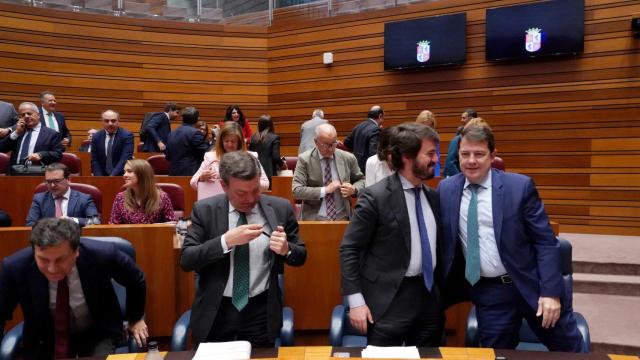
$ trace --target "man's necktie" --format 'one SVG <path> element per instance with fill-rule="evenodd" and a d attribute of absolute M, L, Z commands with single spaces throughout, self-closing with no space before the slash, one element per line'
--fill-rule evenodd
<path fill-rule="evenodd" d="M 232 303 L 239 312 L 247 305 L 249 297 L 250 266 L 249 261 L 249 243 L 241 245 L 237 245 L 234 249 L 233 286 Z M 247 224 L 246 214 L 242 212 L 239 212 L 239 218 L 236 227 Z"/>
<path fill-rule="evenodd" d="M 69 349 L 70 319 L 69 290 L 66 277 L 59 281 L 57 291 L 55 313 L 55 359 L 70 358 Z"/>
<path fill-rule="evenodd" d="M 54 119 L 51 112 L 47 112 L 49 113 L 47 114 L 49 127 L 50 128 L 54 130 L 56 130 L 55 120 Z"/>
<path fill-rule="evenodd" d="M 22 143 L 20 150 L 19 155 L 16 160 L 17 165 L 18 164 L 22 163 L 23 162 L 21 161 L 29 155 L 29 146 L 31 139 L 32 134 L 32 130 L 27 128 L 25 136 L 24 134 L 24 140 Z"/>
<path fill-rule="evenodd" d="M 421 198 L 422 186 L 414 187 L 415 201 L 415 207 L 417 220 L 419 231 L 422 254 L 422 267 L 424 282 L 428 290 L 431 291 L 433 284 L 433 267 L 431 249 L 427 230 L 424 218 L 423 210 L 421 204 Z"/>
<path fill-rule="evenodd" d="M 336 220 L 337 211 L 336 209 L 334 193 L 328 194 L 325 193 L 326 215 L 329 220 Z M 323 160 L 325 163 L 323 175 L 324 185 L 327 186 L 332 183 L 331 167 L 331 163 L 332 159 L 328 158 L 324 158 Z"/>
<path fill-rule="evenodd" d="M 465 277 L 472 286 L 480 280 L 480 258 L 479 235 L 478 212 L 478 208 L 477 191 L 480 185 L 474 184 L 470 184 L 468 187 L 471 192 L 471 197 L 468 208 L 467 221 L 467 249 L 466 258 Z"/>
<path fill-rule="evenodd" d="M 109 138 L 106 150 L 106 156 L 105 169 L 108 175 L 110 175 L 113 169 L 113 164 L 112 148 L 114 137 L 115 135 L 107 133 L 107 135 Z"/>
<path fill-rule="evenodd" d="M 59 197 L 55 198 L 55 217 L 58 218 L 62 217 L 63 216 L 62 205 L 63 197 Z"/>

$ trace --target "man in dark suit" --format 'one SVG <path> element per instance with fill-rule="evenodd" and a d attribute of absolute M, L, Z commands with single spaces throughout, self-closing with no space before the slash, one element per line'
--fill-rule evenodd
<path fill-rule="evenodd" d="M 133 158 L 134 145 L 133 134 L 125 128 L 119 128 L 119 114 L 116 110 L 107 109 L 101 115 L 104 128 L 93 135 L 91 145 L 91 156 L 92 172 L 94 176 L 120 176 L 124 174 L 125 162 Z"/>
<path fill-rule="evenodd" d="M 4 330 L 5 322 L 11 319 L 16 306 L 20 304 L 24 318 L 24 326 L 22 343 L 24 359 L 38 359 L 69 358 L 79 356 L 104 356 L 115 351 L 115 343 L 122 338 L 122 317 L 121 310 L 111 283 L 112 278 L 125 287 L 127 292 L 127 310 L 128 330 L 139 345 L 143 346 L 148 336 L 147 327 L 143 319 L 145 302 L 146 284 L 144 275 L 131 258 L 110 244 L 92 240 L 80 241 L 79 226 L 69 219 L 46 218 L 40 221 L 33 229 L 31 235 L 31 246 L 3 259 L 0 274 L 0 331 Z"/>
<path fill-rule="evenodd" d="M 50 91 L 43 91 L 40 95 L 41 107 L 39 110 L 41 124 L 45 127 L 47 127 L 60 133 L 62 138 L 61 143 L 65 148 L 70 146 L 71 144 L 72 137 L 66 125 L 64 114 L 60 112 L 55 112 L 57 104 L 54 93 Z"/>
<path fill-rule="evenodd" d="M 0 139 L 4 138 L 10 134 L 12 130 L 11 127 L 14 126 L 17 121 L 18 115 L 12 103 L 0 101 Z"/>
<path fill-rule="evenodd" d="M 380 346 L 439 346 L 445 325 L 441 289 L 444 279 L 442 275 L 441 236 L 442 232 L 439 220 L 439 202 L 437 194 L 422 183 L 434 176 L 435 165 L 438 161 L 436 146 L 439 141 L 438 135 L 433 129 L 419 123 L 406 123 L 390 129 L 389 140 L 392 161 L 396 173 L 365 189 L 360 196 L 355 210 L 355 214 L 345 232 L 340 248 L 343 294 L 348 298 L 350 323 L 368 338 L 368 344 Z"/>
<path fill-rule="evenodd" d="M 93 138 L 93 136 L 99 131 L 97 130 L 92 128 L 87 131 L 87 139 L 83 141 L 81 145 L 78 149 L 79 152 L 91 152 L 91 142 Z"/>
<path fill-rule="evenodd" d="M 38 193 L 34 195 L 32 202 L 26 221 L 26 226 L 34 226 L 39 219 L 49 217 L 65 217 L 70 219 L 82 226 L 86 225 L 88 219 L 98 216 L 98 212 L 92 198 L 88 195 L 70 188 L 69 183 L 69 177 L 70 173 L 68 167 L 61 163 L 54 163 L 47 166 L 45 173 L 45 182 L 48 188 L 47 192 Z"/>
<path fill-rule="evenodd" d="M 27 160 L 48 164 L 60 161 L 64 148 L 61 144 L 60 133 L 40 125 L 38 108 L 34 103 L 25 102 L 19 105 L 19 118 L 15 128 L 10 135 L 0 141 L 0 152 L 7 152 L 11 150 L 10 165 L 22 164 Z"/>
<path fill-rule="evenodd" d="M 348 136 L 344 139 L 344 144 L 348 149 L 352 151 L 358 161 L 358 164 L 363 174 L 365 174 L 366 166 L 366 162 L 369 157 L 377 153 L 378 147 L 380 128 L 384 120 L 384 113 L 382 107 L 378 105 L 374 105 L 368 112 L 368 118 L 356 126 Z"/>
<path fill-rule="evenodd" d="M 551 228 L 546 212 L 531 178 L 522 175 L 502 172 L 491 168 L 491 163 L 495 156 L 495 141 L 489 126 L 469 125 L 462 131 L 459 152 L 460 166 L 462 172 L 441 182 L 438 189 L 440 198 L 447 256 L 444 263 L 448 265 L 452 263 L 451 258 L 457 251 L 463 253 L 465 258 L 465 276 L 471 288 L 471 297 L 476 309 L 481 346 L 496 348 L 515 348 L 518 342 L 519 328 L 524 317 L 540 340 L 552 351 L 580 351 L 583 339 L 577 329 L 572 307 L 570 290 L 564 288 L 560 265 L 559 244 Z"/>
<path fill-rule="evenodd" d="M 225 193 L 201 200 L 194 204 L 192 215 L 192 225 L 182 247 L 181 266 L 185 271 L 196 271 L 200 276 L 192 310 L 190 326 L 194 344 L 215 341 L 248 340 L 255 347 L 272 347 L 282 325 L 282 301 L 277 279 L 278 273 L 282 273 L 284 264 L 301 267 L 306 259 L 306 249 L 298 234 L 298 227 L 290 202 L 280 198 L 260 194 L 260 166 L 256 158 L 244 151 L 225 153 L 219 165 L 222 186 Z"/>
<path fill-rule="evenodd" d="M 192 176 L 195 174 L 203 160 L 205 152 L 208 151 L 209 147 L 202 132 L 198 130 L 195 126 L 198 121 L 199 113 L 197 109 L 193 107 L 186 107 L 182 112 L 183 124 L 174 131 L 170 133 L 167 144 L 166 151 L 166 157 L 170 164 L 170 170 L 169 175 L 174 176 Z"/>
<path fill-rule="evenodd" d="M 146 137 L 142 148 L 142 152 L 164 152 L 166 148 L 166 145 L 171 129 L 170 123 L 177 118 L 180 114 L 181 107 L 175 103 L 167 103 L 163 112 L 154 113 L 145 127 Z"/>

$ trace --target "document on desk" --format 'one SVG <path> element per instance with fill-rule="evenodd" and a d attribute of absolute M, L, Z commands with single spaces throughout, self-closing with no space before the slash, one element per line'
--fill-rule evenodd
<path fill-rule="evenodd" d="M 246 360 L 250 359 L 251 353 L 251 344 L 247 341 L 233 341 L 229 342 L 201 343 L 200 344 L 193 359 L 194 360 Z"/>
<path fill-rule="evenodd" d="M 361 354 L 362 358 L 381 358 L 406 359 L 420 359 L 420 355 L 418 350 L 416 346 L 398 347 L 381 347 L 368 345 L 365 349 L 363 349 Z"/>

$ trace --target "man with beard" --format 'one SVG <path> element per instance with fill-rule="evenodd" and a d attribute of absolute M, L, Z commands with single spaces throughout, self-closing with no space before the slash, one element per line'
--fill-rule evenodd
<path fill-rule="evenodd" d="M 408 123 L 389 129 L 389 146 L 392 164 L 396 173 L 365 189 L 359 199 L 353 216 L 340 245 L 343 293 L 348 299 L 350 321 L 354 328 L 367 335 L 369 345 L 388 346 L 413 345 L 418 346 L 438 346 L 442 337 L 444 318 L 441 294 L 442 285 L 440 243 L 441 234 L 438 195 L 423 184 L 424 180 L 432 179 L 438 158 L 435 148 L 439 142 L 438 134 L 433 129 L 419 123 Z"/>

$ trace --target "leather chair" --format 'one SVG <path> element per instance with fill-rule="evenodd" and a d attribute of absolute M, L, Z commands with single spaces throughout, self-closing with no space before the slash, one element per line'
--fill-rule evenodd
<path fill-rule="evenodd" d="M 573 282 L 572 273 L 573 275 L 572 262 L 572 246 L 566 239 L 558 238 L 560 246 L 561 266 L 566 295 L 572 307 Z M 520 341 L 516 348 L 517 350 L 538 351 L 548 351 L 548 348 L 542 344 L 531 329 L 526 320 L 524 318 L 519 331 Z M 470 347 L 480 347 L 477 318 L 476 316 L 475 307 L 472 307 L 468 315 L 465 339 L 465 346 Z M 591 349 L 589 326 L 582 314 L 574 311 L 574 316 L 576 320 L 578 329 L 583 338 L 583 345 L 581 352 L 588 353 Z"/>
<path fill-rule="evenodd" d="M 186 310 L 179 318 L 176 322 L 173 329 L 170 346 L 170 351 L 186 351 L 188 339 L 191 310 Z M 284 346 L 294 346 L 294 316 L 292 308 L 288 307 L 283 307 L 283 324 L 281 329 L 279 338 L 276 341 L 275 347 Z M 278 274 L 278 284 L 282 290 L 282 295 L 284 298 L 284 279 L 282 274 Z M 198 276 L 196 273 L 196 287 L 198 283 Z"/>
<path fill-rule="evenodd" d="M 0 360 L 12 360 L 16 359 L 20 349 L 23 331 L 24 322 L 21 322 L 6 333 L 0 345 Z M 113 243 L 117 249 L 130 256 L 135 262 L 136 256 L 134 247 L 130 242 L 122 238 L 116 237 L 81 237 L 81 239 L 86 239 L 98 241 L 103 241 Z M 126 289 L 121 285 L 112 279 L 112 285 L 120 306 L 123 317 L 126 315 Z M 135 353 L 140 351 L 135 342 L 134 338 L 129 336 L 128 343 L 123 342 L 116 345 L 116 353 Z"/>
<path fill-rule="evenodd" d="M 157 186 L 168 195 L 171 200 L 173 209 L 175 215 L 178 219 L 184 216 L 185 204 L 185 196 L 184 191 L 182 187 L 176 184 L 172 183 L 157 183 Z"/>
<path fill-rule="evenodd" d="M 65 164 L 69 169 L 71 175 L 80 176 L 82 171 L 82 162 L 80 158 L 76 154 L 64 152 L 62 155 L 61 163 Z"/>
<path fill-rule="evenodd" d="M 99 213 L 101 212 L 102 200 L 102 194 L 100 190 L 96 187 L 92 185 L 87 184 L 70 182 L 71 189 L 78 191 L 91 196 L 96 207 Z M 38 193 L 45 192 L 48 190 L 45 183 L 40 183 L 35 187 L 34 193 Z"/>
<path fill-rule="evenodd" d="M 4 153 L 0 153 L 0 176 L 3 176 L 7 174 L 9 165 L 10 157 L 8 154 Z"/>
<path fill-rule="evenodd" d="M 330 346 L 339 347 L 367 347 L 367 339 L 366 334 L 361 334 L 357 329 L 353 328 L 349 320 L 348 315 L 349 308 L 345 300 L 345 304 L 335 306 L 332 312 L 331 318 L 329 338 Z"/>
<path fill-rule="evenodd" d="M 286 166 L 286 169 L 294 171 L 296 167 L 298 158 L 297 156 L 285 156 L 284 158 L 284 162 Z"/>
<path fill-rule="evenodd" d="M 166 158 L 164 154 L 154 155 L 150 156 L 147 160 L 153 169 L 156 176 L 157 175 L 169 175 L 170 169 L 170 163 Z"/>
<path fill-rule="evenodd" d="M 492 161 L 491 165 L 493 169 L 494 168 L 500 170 L 505 171 L 505 166 L 504 162 L 502 158 L 498 156 L 496 156 Z"/>

